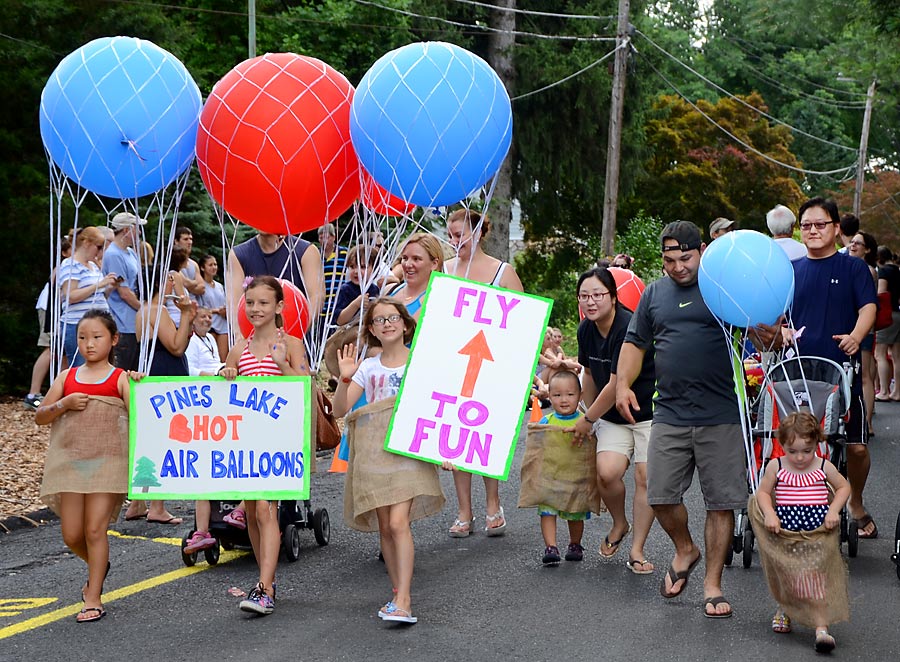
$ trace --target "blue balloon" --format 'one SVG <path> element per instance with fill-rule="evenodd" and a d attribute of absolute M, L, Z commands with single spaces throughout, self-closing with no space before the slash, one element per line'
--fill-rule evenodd
<path fill-rule="evenodd" d="M 703 253 L 700 263 L 698 278 L 700 290 L 707 307 L 716 317 L 729 324 L 740 327 L 754 326 L 759 323 L 772 324 L 791 306 L 794 292 L 794 272 L 790 261 L 783 249 L 767 236 L 751 230 L 738 230 L 721 235 L 710 244 Z"/>
<path fill-rule="evenodd" d="M 361 164 L 383 188 L 405 201 L 424 207 L 437 207 L 456 203 L 486 183 L 499 169 L 510 147 L 512 135 L 512 116 L 509 96 L 501 80 L 484 60 L 460 47 L 443 42 L 425 42 L 408 45 L 385 54 L 371 67 L 360 82 L 352 103 L 350 123 L 351 138 Z"/>
<path fill-rule="evenodd" d="M 96 194 L 116 198 L 134 198 L 159 191 L 171 183 L 190 166 L 194 157 L 201 102 L 199 89 L 182 63 L 170 53 L 148 41 L 130 37 L 107 37 L 94 40 L 65 57 L 53 72 L 42 93 L 40 109 L 40 129 L 44 145 L 51 159 L 67 177 Z"/>

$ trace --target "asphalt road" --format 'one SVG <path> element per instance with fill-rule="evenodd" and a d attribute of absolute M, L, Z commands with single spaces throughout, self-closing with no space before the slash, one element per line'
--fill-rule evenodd
<path fill-rule="evenodd" d="M 106 619 L 92 624 L 75 623 L 86 567 L 63 546 L 58 521 L 41 527 L 19 529 L 0 537 L 0 660 L 363 660 L 614 660 L 618 662 L 657 660 L 813 659 L 812 632 L 799 629 L 788 635 L 774 635 L 768 626 L 774 609 L 757 557 L 749 570 L 737 562 L 725 571 L 724 588 L 735 609 L 735 618 L 713 621 L 702 616 L 702 572 L 700 568 L 683 595 L 667 602 L 657 588 L 673 550 L 657 524 L 645 550 L 658 569 L 653 576 L 634 576 L 625 566 L 627 544 L 614 561 L 599 560 L 596 549 L 611 524 L 608 515 L 590 520 L 585 532 L 586 561 L 541 568 L 542 543 L 536 511 L 515 509 L 521 444 L 510 480 L 500 488 L 509 524 L 505 537 L 487 538 L 481 532 L 467 539 L 449 539 L 445 530 L 456 514 L 451 477 L 441 476 L 449 500 L 442 516 L 414 524 L 417 557 L 412 602 L 420 623 L 411 627 L 382 623 L 375 612 L 389 597 L 390 582 L 378 557 L 377 535 L 352 532 L 341 522 L 343 476 L 322 474 L 313 477 L 314 507 L 326 507 L 332 516 L 331 544 L 319 548 L 310 531 L 301 532 L 302 549 L 298 562 L 279 561 L 277 612 L 263 619 L 242 613 L 227 591 L 232 586 L 249 590 L 257 576 L 252 556 L 224 553 L 218 566 L 210 568 L 203 560 L 190 570 L 180 562 L 180 538 L 189 528 L 120 521 L 111 528 L 111 572 L 105 586 Z M 900 403 L 878 404 L 867 501 L 882 533 L 878 540 L 860 542 L 859 557 L 850 560 L 851 622 L 832 627 L 839 646 L 832 656 L 844 660 L 900 660 L 900 580 L 890 559 L 900 500 L 897 477 L 900 464 Z M 702 535 L 702 508 L 696 481 L 687 498 L 694 533 Z M 188 517 L 191 504 L 172 503 L 172 511 Z M 476 479 L 475 502 L 483 505 L 483 490 Z"/>

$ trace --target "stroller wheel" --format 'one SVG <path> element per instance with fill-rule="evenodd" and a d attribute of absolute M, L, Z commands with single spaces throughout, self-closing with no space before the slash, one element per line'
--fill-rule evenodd
<path fill-rule="evenodd" d="M 735 534 L 733 537 L 733 541 L 732 545 L 733 553 L 740 554 L 743 550 L 743 535 L 739 534 Z"/>
<path fill-rule="evenodd" d="M 299 558 L 300 548 L 300 537 L 299 532 L 294 524 L 288 524 L 284 529 L 282 536 L 282 544 L 288 561 L 293 562 Z"/>
<path fill-rule="evenodd" d="M 330 540 L 330 519 L 326 509 L 322 508 L 317 510 L 313 513 L 312 522 L 315 539 L 320 546 L 324 546 L 328 544 Z"/>
<path fill-rule="evenodd" d="M 216 545 L 211 547 L 204 550 L 204 556 L 208 564 L 211 566 L 217 565 L 220 557 L 220 549 L 219 542 L 217 539 Z"/>
<path fill-rule="evenodd" d="M 858 524 L 854 521 L 852 521 L 848 524 L 847 533 L 848 555 L 850 558 L 854 558 L 858 555 L 859 535 Z"/>
<path fill-rule="evenodd" d="M 743 539 L 742 562 L 745 569 L 750 568 L 752 564 L 754 541 L 755 537 L 751 528 L 748 528 L 744 533 Z"/>
<path fill-rule="evenodd" d="M 895 531 L 895 540 L 894 553 L 891 557 L 892 561 L 895 562 L 898 579 L 900 579 L 900 515 L 898 515 Z"/>
<path fill-rule="evenodd" d="M 181 549 L 182 549 L 181 554 L 182 560 L 185 566 L 192 567 L 196 564 L 198 556 L 197 552 L 189 553 L 183 552 L 184 548 L 188 543 L 194 532 L 192 529 L 182 540 Z"/>

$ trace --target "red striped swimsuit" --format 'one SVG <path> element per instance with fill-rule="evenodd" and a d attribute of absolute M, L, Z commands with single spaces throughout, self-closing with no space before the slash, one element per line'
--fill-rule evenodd
<path fill-rule="evenodd" d="M 269 352 L 261 361 L 251 352 L 249 347 L 253 334 L 247 339 L 247 343 L 239 359 L 238 366 L 238 374 L 244 376 L 282 376 L 283 373 Z"/>

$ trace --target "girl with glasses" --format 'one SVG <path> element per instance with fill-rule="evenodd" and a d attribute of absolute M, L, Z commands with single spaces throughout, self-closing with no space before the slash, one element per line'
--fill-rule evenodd
<path fill-rule="evenodd" d="M 412 624 L 418 622 L 411 610 L 411 585 L 414 563 L 414 548 L 410 521 L 441 512 L 445 501 L 435 465 L 384 451 L 385 434 L 396 397 L 399 392 L 410 352 L 409 346 L 417 324 L 403 304 L 395 298 L 379 297 L 364 313 L 364 341 L 371 346 L 381 346 L 381 353 L 363 360 L 357 358 L 355 344 L 348 344 L 338 351 L 340 379 L 333 401 L 335 417 L 344 416 L 364 392 L 369 404 L 351 413 L 346 422 L 350 451 L 344 498 L 344 517 L 347 525 L 359 531 L 379 532 L 381 549 L 393 589 L 393 597 L 376 613 L 382 620 Z"/>

